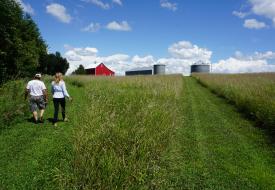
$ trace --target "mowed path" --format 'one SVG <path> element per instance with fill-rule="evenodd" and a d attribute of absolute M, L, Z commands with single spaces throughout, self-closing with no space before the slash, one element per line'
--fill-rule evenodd
<path fill-rule="evenodd" d="M 267 135 L 253 125 L 253 123 L 242 117 L 233 106 L 228 104 L 224 100 L 214 95 L 207 89 L 201 86 L 193 78 L 184 78 L 183 99 L 182 101 L 183 105 L 183 125 L 178 128 L 177 132 L 170 151 L 167 155 L 167 159 L 172 167 L 170 167 L 170 187 L 174 189 L 242 189 L 275 189 L 275 153 L 274 148 L 269 141 Z"/>
<path fill-rule="evenodd" d="M 255 127 L 253 123 L 242 117 L 232 105 L 228 104 L 225 100 L 215 96 L 208 90 L 200 85 L 193 79 L 184 76 L 181 100 L 179 105 L 181 117 L 176 119 L 179 124 L 175 129 L 168 149 L 163 152 L 162 157 L 163 165 L 160 165 L 163 178 L 163 189 L 269 189 L 275 189 L 275 148 L 269 141 L 267 135 L 261 130 Z M 61 123 L 55 130 L 48 121 L 43 125 L 36 125 L 24 122 L 4 131 L 0 131 L 0 189 L 59 189 L 59 183 L 56 179 L 60 179 L 58 168 L 62 165 L 70 164 L 68 156 L 73 155 L 73 135 L 79 119 L 78 113 L 86 103 L 83 91 L 86 88 L 78 88 L 74 86 L 69 86 L 69 91 L 75 100 L 72 104 L 68 104 L 69 123 Z M 51 117 L 53 110 L 51 103 L 45 117 Z M 99 91 L 98 94 L 108 93 Z M 127 95 L 128 91 L 123 92 Z"/>

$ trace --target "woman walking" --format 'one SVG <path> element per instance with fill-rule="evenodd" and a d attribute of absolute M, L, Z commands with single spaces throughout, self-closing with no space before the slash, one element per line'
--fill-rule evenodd
<path fill-rule="evenodd" d="M 51 90 L 53 95 L 54 111 L 54 117 L 53 122 L 54 126 L 57 126 L 58 116 L 59 108 L 59 104 L 61 105 L 61 109 L 63 121 L 67 121 L 66 115 L 65 112 L 66 102 L 65 98 L 67 97 L 71 102 L 72 99 L 68 93 L 66 87 L 65 83 L 62 78 L 62 73 L 57 73 L 56 72 L 54 81 L 52 81 L 52 86 Z"/>

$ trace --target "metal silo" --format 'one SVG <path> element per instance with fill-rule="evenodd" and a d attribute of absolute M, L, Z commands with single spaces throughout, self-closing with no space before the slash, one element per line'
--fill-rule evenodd
<path fill-rule="evenodd" d="M 208 64 L 195 64 L 191 66 L 191 73 L 209 73 L 210 71 L 210 65 Z"/>
<path fill-rule="evenodd" d="M 165 73 L 165 65 L 163 64 L 156 64 L 153 66 L 154 70 L 154 75 L 164 75 Z"/>

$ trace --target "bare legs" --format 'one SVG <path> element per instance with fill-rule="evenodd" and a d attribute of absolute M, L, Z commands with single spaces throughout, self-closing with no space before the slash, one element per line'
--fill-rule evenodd
<path fill-rule="evenodd" d="M 38 120 L 38 112 L 36 111 L 33 112 L 33 117 L 36 123 Z M 43 115 L 45 110 L 43 109 L 41 109 L 40 112 L 40 118 L 41 122 L 43 119 Z"/>

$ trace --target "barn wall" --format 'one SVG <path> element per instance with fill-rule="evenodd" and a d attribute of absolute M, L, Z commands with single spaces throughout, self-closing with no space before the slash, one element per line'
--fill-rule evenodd
<path fill-rule="evenodd" d="M 112 76 L 114 75 L 114 72 L 107 68 L 104 64 L 100 64 L 100 66 L 99 64 L 97 68 L 96 66 L 96 75 L 99 75 Z"/>

